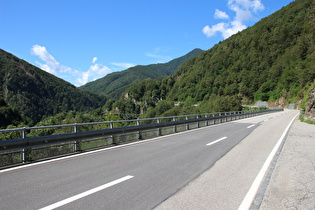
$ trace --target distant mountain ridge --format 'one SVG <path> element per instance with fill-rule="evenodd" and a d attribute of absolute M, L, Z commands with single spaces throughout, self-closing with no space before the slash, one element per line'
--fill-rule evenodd
<path fill-rule="evenodd" d="M 76 111 L 83 111 L 92 110 L 102 106 L 106 101 L 106 97 L 84 91 L 77 88 L 73 85 L 32 65 L 3 50 L 0 49 L 0 128 L 4 128 L 8 125 L 13 124 L 17 125 L 23 121 L 29 125 L 35 124 L 44 117 L 54 115 L 61 112 Z"/>
<path fill-rule="evenodd" d="M 187 54 L 183 56 L 173 60 L 166 63 L 146 65 L 140 65 L 126 69 L 126 70 L 109 74 L 104 77 L 92 82 L 90 82 L 78 88 L 83 90 L 99 94 L 103 94 L 111 98 L 118 100 L 121 95 L 128 87 L 141 81 L 149 78 L 153 79 L 172 75 L 180 66 L 182 64 L 191 58 L 195 57 L 203 52 L 203 50 L 196 48 Z"/>
<path fill-rule="evenodd" d="M 48 73 L 0 49 L 0 129 L 12 124 L 16 125 L 25 122 L 29 125 L 33 125 L 45 117 L 72 111 L 80 111 L 85 116 L 87 111 L 95 110 L 100 107 L 109 111 L 119 111 L 121 115 L 140 114 L 144 117 L 165 116 L 238 110 L 242 109 L 242 104 L 249 104 L 258 101 L 268 101 L 276 106 L 284 107 L 290 103 L 296 103 L 297 107 L 310 113 L 310 118 L 314 118 L 315 102 L 314 98 L 315 82 L 315 0 L 295 0 L 287 6 L 260 21 L 253 26 L 240 32 L 217 44 L 207 51 L 196 49 L 184 56 L 164 64 L 156 64 L 145 66 L 136 66 L 121 72 L 116 72 L 98 80 L 87 84 L 80 89 L 67 82 Z M 107 100 L 106 95 L 116 99 L 120 97 L 120 101 Z M 91 92 L 103 94 L 103 96 L 85 91 L 90 88 Z M 101 116 L 100 109 L 96 114 Z M 105 105 L 110 102 L 110 106 Z"/>
<path fill-rule="evenodd" d="M 305 102 L 310 94 L 309 90 L 315 88 L 315 0 L 296 0 L 275 13 L 261 20 L 253 26 L 240 32 L 217 44 L 210 49 L 184 63 L 174 74 L 161 80 L 146 80 L 128 88 L 116 108 L 124 113 L 145 113 L 146 117 L 152 117 L 158 115 L 171 115 L 200 113 L 208 113 L 220 111 L 242 110 L 242 104 L 250 104 L 256 101 L 268 101 L 278 106 L 285 107 L 291 103 L 296 103 L 300 108 L 305 109 Z"/>

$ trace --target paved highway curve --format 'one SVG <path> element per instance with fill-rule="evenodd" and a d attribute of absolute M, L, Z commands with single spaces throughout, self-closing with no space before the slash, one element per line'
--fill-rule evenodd
<path fill-rule="evenodd" d="M 227 202 L 234 209 L 238 208 L 262 165 L 291 119 L 295 116 L 297 112 L 284 111 L 212 126 L 144 141 L 137 143 L 105 149 L 28 165 L 7 169 L 0 171 L 0 209 L 110 209 L 152 209 L 158 206 L 163 209 L 163 204 L 159 206 L 164 201 L 170 198 L 205 172 L 211 171 L 216 162 L 242 145 L 249 147 L 253 144 L 260 149 L 259 153 L 255 150 L 248 154 L 247 162 L 255 165 L 249 167 L 245 164 L 242 171 L 243 160 L 247 153 L 236 154 L 232 159 L 240 164 L 238 170 L 231 172 L 231 167 L 226 167 L 227 171 L 220 174 L 212 173 L 213 179 L 207 183 L 214 182 L 213 190 L 216 196 L 209 196 L 213 198 L 219 196 L 226 197 L 225 202 L 219 199 L 210 203 L 204 202 L 205 209 L 224 209 Z M 233 190 L 236 197 L 226 198 L 229 186 L 225 185 L 232 180 L 241 188 Z M 212 180 L 221 181 L 223 177 L 227 177 L 221 187 L 217 187 L 218 183 Z M 203 202 L 197 198 L 193 201 L 186 199 L 187 202 Z M 234 178 L 239 176 L 243 177 L 240 181 Z M 253 133 L 257 133 L 257 137 L 252 137 Z M 248 178 L 244 178 L 243 174 L 248 174 Z M 249 138 L 255 140 L 245 140 Z"/>

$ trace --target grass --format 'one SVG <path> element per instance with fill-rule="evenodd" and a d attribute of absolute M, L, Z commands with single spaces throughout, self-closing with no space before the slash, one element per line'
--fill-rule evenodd
<path fill-rule="evenodd" d="M 310 124 L 314 124 L 315 126 L 315 121 L 303 118 L 305 117 L 303 116 L 302 116 L 299 118 L 301 122 L 304 122 Z"/>

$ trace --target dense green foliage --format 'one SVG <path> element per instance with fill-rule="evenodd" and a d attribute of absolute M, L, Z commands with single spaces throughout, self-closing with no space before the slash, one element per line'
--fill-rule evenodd
<path fill-rule="evenodd" d="M 296 0 L 279 11 L 262 20 L 255 25 L 219 43 L 204 53 L 197 49 L 182 57 L 165 64 L 157 64 L 145 66 L 137 66 L 122 72 L 116 72 L 94 82 L 86 84 L 82 89 L 109 96 L 120 100 L 116 101 L 78 89 L 69 83 L 35 67 L 0 49 L 0 128 L 13 127 L 23 124 L 28 125 L 48 125 L 111 120 L 118 117 L 114 115 L 108 115 L 108 109 L 118 113 L 125 119 L 132 118 L 140 114 L 144 117 L 167 116 L 200 113 L 240 110 L 244 104 L 250 104 L 256 101 L 268 101 L 283 107 L 290 103 L 297 103 L 302 110 L 308 106 L 310 92 L 315 86 L 315 0 Z M 45 131 L 45 134 L 62 132 L 61 131 Z"/>
<path fill-rule="evenodd" d="M 11 124 L 16 125 L 22 123 L 29 125 L 33 125 L 41 120 L 45 117 L 57 114 L 61 112 L 76 111 L 87 111 L 95 109 L 102 106 L 106 102 L 106 98 L 101 96 L 78 89 L 69 83 L 50 74 L 0 49 L 0 116 L 1 120 L 0 124 L 0 128 L 5 128 L 6 126 Z"/>
<path fill-rule="evenodd" d="M 145 117 L 161 113 L 159 106 L 162 102 L 170 105 L 163 107 L 164 114 L 170 115 L 182 113 L 222 111 L 240 109 L 242 104 L 252 103 L 259 100 L 266 101 L 272 101 L 283 107 L 288 103 L 297 103 L 303 98 L 308 85 L 314 81 L 315 77 L 315 0 L 296 0 L 272 15 L 263 19 L 254 26 L 236 34 L 196 57 L 185 62 L 173 75 L 163 79 L 155 80 L 147 80 L 130 87 L 122 96 L 117 106 L 122 112 L 131 113 L 145 113 Z M 187 103 L 187 98 L 194 99 L 194 104 Z"/>
<path fill-rule="evenodd" d="M 34 127 L 38 127 L 56 125 L 65 125 L 79 123 L 99 122 L 110 121 L 114 121 L 123 120 L 120 116 L 113 114 L 109 114 L 107 111 L 107 107 L 104 106 L 88 112 L 76 112 L 78 111 L 61 112 L 53 116 L 46 117 L 36 124 L 35 123 Z M 70 133 L 74 132 L 73 125 L 69 127 L 47 128 L 40 129 L 36 129 L 29 131 L 27 131 L 26 136 L 29 137 L 52 135 L 66 133 Z M 101 124 L 97 125 L 83 125 L 77 126 L 77 132 L 92 130 L 104 129 L 109 128 L 109 124 Z M 0 133 L 0 140 L 14 139 L 21 138 L 21 131 L 14 132 Z M 11 124 L 6 128 L 10 129 L 22 127 L 20 126 L 15 126 Z M 122 126 L 126 126 L 126 123 L 115 123 L 115 127 Z"/>
<path fill-rule="evenodd" d="M 104 77 L 86 84 L 80 87 L 80 89 L 99 94 L 103 94 L 111 98 L 118 100 L 120 96 L 126 89 L 132 85 L 137 83 L 145 79 L 150 78 L 154 79 L 156 78 L 168 76 L 173 74 L 179 67 L 183 63 L 189 59 L 194 57 L 198 55 L 203 52 L 201 49 L 194 49 L 194 50 L 183 56 L 179 58 L 173 60 L 167 63 L 161 64 L 154 64 L 143 66 L 144 65 L 139 65 L 120 72 L 116 72 L 109 74 Z"/>

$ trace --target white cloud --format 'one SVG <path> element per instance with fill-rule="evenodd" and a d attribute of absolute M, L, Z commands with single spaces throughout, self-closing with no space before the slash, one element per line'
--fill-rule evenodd
<path fill-rule="evenodd" d="M 96 57 L 94 57 L 92 61 L 92 63 L 95 63 L 96 62 L 98 58 Z"/>
<path fill-rule="evenodd" d="M 37 56 L 43 61 L 45 62 L 44 64 L 36 61 L 36 62 L 40 67 L 42 69 L 52 74 L 57 75 L 61 73 L 78 73 L 78 71 L 76 70 L 74 70 L 69 67 L 62 65 L 58 62 L 55 59 L 52 55 L 50 55 L 44 46 L 34 45 L 31 49 L 31 53 Z"/>
<path fill-rule="evenodd" d="M 249 10 L 245 10 L 240 7 L 237 5 L 233 5 L 229 8 L 232 10 L 236 13 L 235 17 L 233 18 L 237 21 L 243 22 L 246 21 L 250 20 L 253 16 L 252 13 L 253 12 Z"/>
<path fill-rule="evenodd" d="M 120 67 L 127 68 L 125 69 L 132 67 L 136 65 L 132 63 L 110 63 L 113 65 Z"/>
<path fill-rule="evenodd" d="M 95 80 L 105 76 L 110 73 L 112 72 L 111 69 L 101 64 L 96 63 L 96 64 L 91 65 L 88 71 L 81 73 L 81 77 L 76 80 L 76 85 L 79 86 L 83 85 L 91 81 L 95 81 Z"/>
<path fill-rule="evenodd" d="M 254 12 L 257 13 L 259 11 L 263 11 L 265 8 L 263 4 L 262 4 L 260 0 L 256 0 L 252 2 L 252 7 Z"/>
<path fill-rule="evenodd" d="M 80 86 L 86 84 L 86 83 L 97 79 L 103 77 L 108 74 L 112 72 L 111 69 L 101 64 L 96 63 L 98 57 L 94 57 L 92 60 L 92 64 L 93 63 L 88 70 L 84 72 L 80 72 L 69 67 L 62 65 L 58 62 L 56 60 L 53 56 L 49 54 L 47 50 L 44 46 L 34 45 L 31 49 L 31 53 L 39 57 L 44 63 L 36 62 L 39 66 L 42 69 L 50 73 L 60 77 L 67 78 L 72 78 L 75 83 L 76 86 Z M 74 75 L 77 79 L 73 79 Z"/>
<path fill-rule="evenodd" d="M 145 54 L 147 56 L 155 59 L 156 60 L 155 63 L 164 63 L 169 61 L 173 58 L 170 56 L 162 55 L 166 53 L 171 49 L 167 47 L 157 47 L 155 48 L 150 52 Z"/>
<path fill-rule="evenodd" d="M 216 36 L 217 32 L 221 33 L 224 39 L 226 39 L 234 34 L 247 28 L 247 27 L 244 22 L 248 21 L 253 20 L 255 16 L 254 15 L 260 11 L 264 10 L 264 6 L 261 2 L 261 0 L 229 0 L 228 5 L 229 9 L 235 12 L 235 15 L 234 20 L 232 20 L 228 22 L 223 22 L 216 24 L 212 26 L 205 26 L 202 31 L 208 37 Z M 228 19 L 229 17 L 226 13 L 217 9 L 216 9 L 214 17 L 218 19 Z"/>
<path fill-rule="evenodd" d="M 261 2 L 261 0 L 229 0 L 228 3 L 229 6 L 238 6 L 244 10 L 250 10 L 254 12 L 255 13 L 259 11 L 261 11 L 265 9 L 264 5 Z"/>
<path fill-rule="evenodd" d="M 228 24 L 221 22 L 223 23 L 219 23 L 210 27 L 208 25 L 203 28 L 203 32 L 207 37 L 211 37 L 215 35 L 218 32 L 224 33 L 222 32 L 226 31 L 226 29 L 228 26 Z"/>
<path fill-rule="evenodd" d="M 248 27 L 241 22 L 239 21 L 233 21 L 230 23 L 230 27 L 226 28 L 226 30 L 222 31 L 222 35 L 224 39 L 226 39 L 240 31 L 241 31 L 247 28 Z"/>
<path fill-rule="evenodd" d="M 215 11 L 214 18 L 217 19 L 229 19 L 229 15 L 228 17 L 227 13 L 224 12 L 217 9 Z"/>
<path fill-rule="evenodd" d="M 167 56 L 159 54 L 151 53 L 147 53 L 146 56 L 154 58 L 158 60 L 157 62 L 159 63 L 163 63 L 168 61 L 172 59 L 170 56 Z"/>

